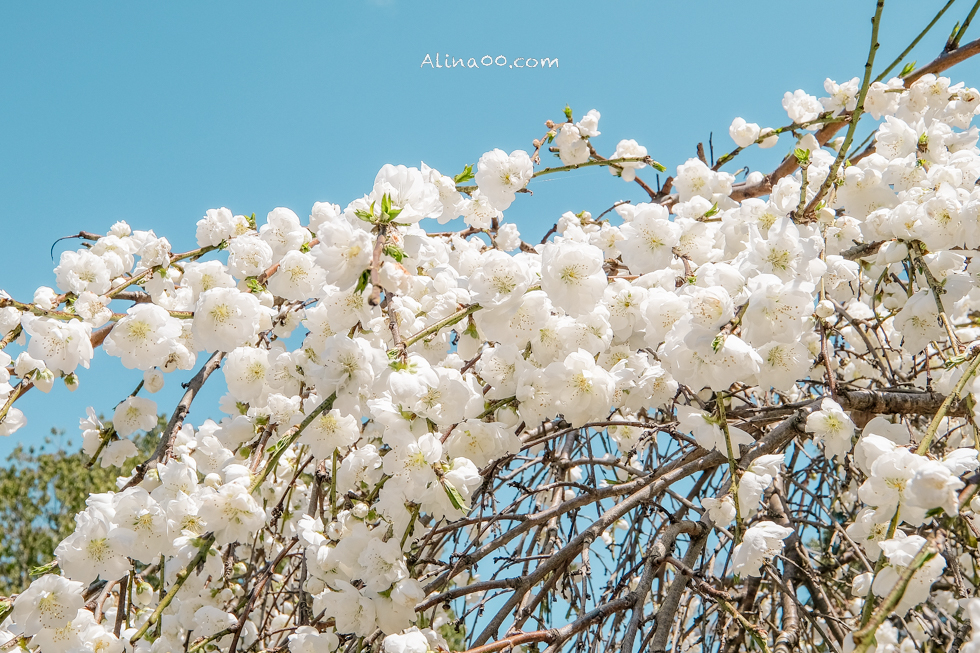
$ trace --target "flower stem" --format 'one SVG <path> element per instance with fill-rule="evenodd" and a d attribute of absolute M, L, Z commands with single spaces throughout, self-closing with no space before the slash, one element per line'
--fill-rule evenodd
<path fill-rule="evenodd" d="M 266 465 L 250 486 L 250 493 L 255 491 L 274 469 L 283 452 L 296 441 L 305 429 L 318 417 L 323 413 L 331 410 L 337 394 L 333 393 L 322 402 L 296 427 L 287 432 L 274 446 L 274 451 Z"/>
<path fill-rule="evenodd" d="M 877 628 L 892 612 L 901 600 L 915 572 L 919 569 L 930 559 L 937 554 L 931 541 L 925 544 L 912 561 L 902 572 L 897 583 L 867 623 L 853 635 L 855 646 L 854 653 L 864 653 L 872 643 Z"/>
<path fill-rule="evenodd" d="M 164 610 L 173 601 L 175 596 L 190 575 L 194 568 L 205 560 L 215 539 L 214 534 L 211 533 L 204 537 L 197 554 L 184 569 L 179 572 L 174 585 L 161 601 L 149 618 L 131 639 L 129 643 L 134 644 L 144 636 L 151 626 L 159 621 Z"/>
<path fill-rule="evenodd" d="M 741 542 L 742 526 L 742 519 L 738 494 L 739 480 L 739 470 L 734 453 L 730 435 L 724 403 L 724 394 L 719 392 L 715 396 L 718 412 L 718 418 L 725 437 L 733 497 L 736 512 L 734 528 L 733 530 L 734 536 L 733 542 L 736 546 Z"/>
<path fill-rule="evenodd" d="M 964 388 L 980 366 L 980 346 L 971 353 L 972 360 L 952 391 L 945 399 L 936 413 L 916 451 L 918 455 L 923 455 L 928 451 L 941 423 L 953 402 L 958 400 Z"/>

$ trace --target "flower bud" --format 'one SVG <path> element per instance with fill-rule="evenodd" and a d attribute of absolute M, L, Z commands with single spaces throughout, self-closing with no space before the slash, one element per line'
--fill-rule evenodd
<path fill-rule="evenodd" d="M 865 597 L 870 589 L 873 578 L 873 573 L 863 573 L 854 578 L 852 586 L 852 595 L 859 597 Z"/>
<path fill-rule="evenodd" d="M 773 134 L 773 135 L 759 143 L 759 147 L 763 149 L 767 149 L 773 147 L 777 144 L 779 138 L 778 134 Z M 767 127 L 760 130 L 760 136 L 767 136 L 765 135 L 770 134 L 775 130 Z"/>
<path fill-rule="evenodd" d="M 47 394 L 53 387 L 55 377 L 51 370 L 40 368 L 42 369 L 37 369 L 32 380 L 35 387 Z"/>
<path fill-rule="evenodd" d="M 831 301 L 826 299 L 819 302 L 814 312 L 816 316 L 822 319 L 826 319 L 835 313 L 835 307 Z"/>
<path fill-rule="evenodd" d="M 164 387 L 164 379 L 162 371 L 159 368 L 155 367 L 144 372 L 143 381 L 145 389 L 151 393 L 155 393 Z"/>
<path fill-rule="evenodd" d="M 140 579 L 136 579 L 135 591 L 133 593 L 133 601 L 141 606 L 146 606 L 151 604 L 154 598 L 155 591 L 149 583 Z"/>
<path fill-rule="evenodd" d="M 980 495 L 975 495 L 971 500 L 970 505 L 970 509 L 974 512 L 980 514 Z"/>

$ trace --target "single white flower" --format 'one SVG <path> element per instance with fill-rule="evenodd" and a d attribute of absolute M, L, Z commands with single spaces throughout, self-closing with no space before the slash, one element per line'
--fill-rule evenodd
<path fill-rule="evenodd" d="M 839 405 L 831 399 L 825 397 L 821 402 L 819 410 L 811 413 L 807 418 L 805 430 L 814 434 L 814 439 L 823 443 L 826 454 L 834 458 L 843 457 L 852 449 L 852 439 L 855 427 L 851 420 Z"/>
<path fill-rule="evenodd" d="M 517 191 L 524 189 L 531 178 L 533 173 L 533 165 L 527 152 L 520 150 L 516 150 L 509 155 L 498 148 L 486 153 L 480 158 L 475 175 L 476 182 L 481 191 L 495 208 L 500 211 L 506 210 L 514 200 Z"/>
<path fill-rule="evenodd" d="M 793 533 L 793 529 L 786 527 L 780 526 L 770 521 L 760 521 L 745 531 L 740 544 L 735 547 L 732 559 L 734 574 L 749 576 L 760 576 L 760 569 L 763 563 L 782 551 L 784 544 L 783 540 Z"/>
<path fill-rule="evenodd" d="M 163 365 L 171 353 L 173 342 L 180 337 L 182 328 L 179 320 L 170 316 L 166 310 L 154 304 L 137 304 L 127 310 L 127 315 L 118 322 L 104 341 L 104 350 L 110 355 L 120 357 L 124 367 L 146 370 Z"/>

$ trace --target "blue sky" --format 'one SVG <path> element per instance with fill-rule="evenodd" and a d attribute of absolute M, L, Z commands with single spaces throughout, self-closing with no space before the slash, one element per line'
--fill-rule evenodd
<path fill-rule="evenodd" d="M 275 206 L 288 206 L 304 218 L 316 200 L 344 204 L 370 190 L 376 171 L 385 163 L 428 164 L 452 176 L 492 147 L 529 150 L 549 117 L 558 121 L 567 102 L 577 118 L 593 107 L 603 113 L 596 148 L 607 155 L 621 138 L 635 138 L 672 172 L 714 131 L 716 155 L 733 147 L 726 130 L 736 115 L 766 127 L 786 124 L 781 94 L 800 88 L 821 96 L 825 76 L 841 81 L 861 75 L 869 41 L 873 0 L 827 1 L 819 5 L 770 0 L 746 2 L 517 2 L 471 3 L 386 1 L 333 3 L 294 1 L 287 3 L 227 2 L 3 3 L 0 14 L 0 288 L 28 301 L 37 285 L 54 285 L 49 249 L 56 238 L 83 230 L 103 232 L 117 219 L 170 238 L 176 252 L 194 247 L 194 225 L 208 208 L 223 206 L 262 217 Z M 536 180 L 507 213 L 529 240 L 537 240 L 566 210 L 600 212 L 619 199 L 643 200 L 641 189 L 594 168 Z M 17 441 L 38 442 L 54 425 L 73 434 L 87 404 L 107 413 L 141 378 L 99 353 L 76 394 L 57 387 L 48 398 L 32 391 L 20 404 L 30 425 L 0 444 L 1 456 Z M 944 3 L 937 0 L 888 0 L 884 12 L 878 70 L 897 55 Z M 558 68 L 515 69 L 507 67 L 435 69 L 421 63 L 437 53 L 456 57 L 559 58 Z M 910 58 L 925 64 L 939 52 L 954 22 L 966 15 L 971 3 L 959 0 Z M 792 145 L 786 138 L 775 149 L 747 156 L 744 165 L 770 170 Z M 951 77 L 980 87 L 980 61 L 955 67 Z M 183 377 L 168 377 L 168 389 L 155 397 L 164 411 L 173 406 Z M 211 413 L 203 404 L 189 417 L 196 425 Z"/>

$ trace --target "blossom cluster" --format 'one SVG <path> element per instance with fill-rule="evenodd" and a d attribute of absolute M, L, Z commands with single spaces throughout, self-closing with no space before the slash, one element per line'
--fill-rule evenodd
<path fill-rule="evenodd" d="M 774 183 L 767 198 L 732 199 L 737 178 L 698 158 L 677 165 L 670 192 L 641 203 L 619 203 L 610 221 L 568 212 L 557 223 L 554 239 L 532 247 L 503 215 L 536 175 L 537 153 L 490 151 L 478 159 L 473 186 L 428 167 L 383 166 L 368 193 L 345 206 L 317 202 L 306 219 L 277 207 L 262 224 L 224 208 L 210 210 L 197 224 L 197 251 L 175 255 L 167 239 L 122 223 L 58 261 L 54 288 L 40 287 L 28 304 L 0 297 L 0 338 L 24 345 L 16 357 L 0 351 L 0 433 L 11 434 L 27 422 L 13 402 L 31 387 L 47 393 L 59 377 L 72 389 L 100 346 L 125 367 L 143 371 L 143 385 L 103 422 L 93 408 L 81 422 L 85 451 L 106 467 L 141 462 L 112 492 L 93 494 L 55 554 L 56 565 L 17 596 L 3 632 L 47 653 L 63 651 L 175 651 L 190 640 L 225 650 L 278 633 L 292 651 L 335 650 L 356 638 L 380 637 L 389 652 L 449 649 L 442 633 L 421 625 L 416 607 L 445 588 L 423 585 L 440 567 L 416 555 L 436 527 L 466 518 L 495 467 L 542 454 L 534 440 L 549 423 L 577 430 L 604 423 L 617 451 L 606 460 L 628 470 L 652 431 L 694 451 L 719 453 L 730 463 L 728 491 L 699 499 L 705 521 L 733 538 L 732 573 L 760 577 L 796 531 L 763 510 L 789 464 L 783 450 L 745 457 L 763 436 L 757 425 L 724 414 L 780 404 L 804 406 L 810 452 L 846 469 L 853 486 L 839 503 L 857 516 L 842 529 L 876 568 L 850 578 L 856 609 L 908 583 L 894 611 L 899 617 L 926 601 L 947 566 L 943 556 L 919 556 L 936 544 L 921 534 L 941 518 L 976 518 L 959 494 L 978 467 L 974 414 L 941 409 L 932 425 L 880 415 L 857 427 L 840 393 L 888 387 L 974 396 L 980 298 L 980 152 L 971 119 L 980 107 L 980 91 L 927 74 L 906 89 L 901 79 L 872 83 L 863 108 L 880 123 L 871 152 L 845 163 L 811 132 L 854 111 L 859 84 L 827 82 L 825 99 L 796 90 L 783 98 L 802 169 Z M 173 374 L 198 368 L 198 388 L 218 366 L 228 389 L 213 417 L 192 425 L 176 413 L 154 458 L 139 462 L 132 435 L 156 427 L 158 406 L 150 398 Z M 629 183 L 653 161 L 636 141 L 623 140 L 609 160 L 594 157 L 600 114 L 592 111 L 549 132 L 555 152 L 566 167 L 598 161 Z M 730 134 L 738 147 L 771 147 L 786 134 L 735 119 Z M 259 613 L 243 579 L 254 576 L 253 593 L 297 584 L 296 593 Z M 434 235 L 424 227 L 462 218 L 467 231 Z M 115 589 L 115 607 L 90 609 L 90 594 Z M 276 564 L 297 553 L 303 570 L 292 577 Z M 477 582 L 468 570 L 446 578 L 460 587 Z"/>

